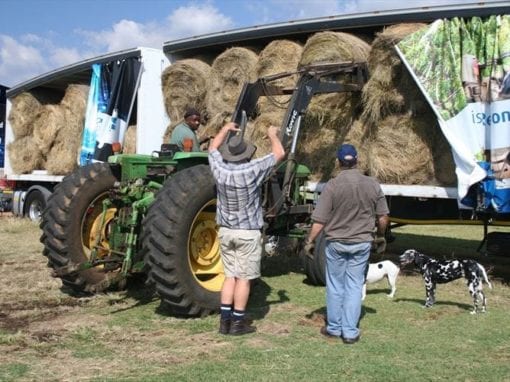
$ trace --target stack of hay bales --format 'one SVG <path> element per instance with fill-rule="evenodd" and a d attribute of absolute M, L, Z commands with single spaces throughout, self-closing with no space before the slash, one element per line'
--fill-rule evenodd
<path fill-rule="evenodd" d="M 50 174 L 66 174 L 74 170 L 77 166 L 80 150 L 86 110 L 89 87 L 85 85 L 71 84 L 67 88 L 64 96 L 59 106 L 63 115 L 63 121 L 61 126 L 57 132 L 50 150 L 47 157 L 46 168 Z"/>
<path fill-rule="evenodd" d="M 343 142 L 352 125 L 359 108 L 361 99 L 358 94 L 348 92 L 346 93 L 333 93 L 314 96 L 310 104 L 302 126 L 297 158 L 301 162 L 307 164 L 313 173 L 312 180 L 327 180 L 334 175 L 336 151 L 339 144 Z M 365 41 L 351 34 L 339 32 L 321 32 L 315 34 L 308 39 L 304 47 L 299 66 L 314 64 L 353 61 L 366 61 L 371 48 Z"/>
<path fill-rule="evenodd" d="M 304 46 L 290 40 L 273 40 L 258 55 L 250 49 L 239 47 L 230 48 L 215 58 L 211 66 L 197 59 L 188 59 L 176 62 L 166 70 L 163 79 L 166 107 L 171 120 L 164 137 L 166 143 L 175 125 L 181 122 L 182 114 L 187 106 L 195 107 L 208 117 L 207 124 L 199 130 L 199 136 L 214 136 L 225 122 L 229 121 L 244 83 L 269 75 L 298 69 L 313 64 L 354 61 L 369 62 L 369 80 L 361 93 L 333 93 L 314 96 L 302 121 L 296 159 L 311 168 L 313 180 L 328 180 L 337 173 L 336 150 L 341 143 L 352 143 L 359 149 L 359 169 L 385 183 L 408 184 L 453 185 L 456 181 L 451 150 L 439 128 L 434 114 L 398 56 L 394 47 L 401 39 L 425 26 L 425 24 L 395 24 L 380 32 L 371 44 L 353 34 L 327 31 L 317 33 L 309 37 Z M 281 126 L 290 96 L 261 97 L 258 110 L 250 119 L 246 137 L 258 147 L 256 156 L 260 157 L 271 151 L 266 135 L 268 125 Z M 296 85 L 297 75 L 274 81 L 274 85 L 288 88 Z M 339 75 L 335 80 L 343 81 Z"/>
<path fill-rule="evenodd" d="M 44 160 L 41 152 L 38 148 L 33 136 L 34 125 L 33 124 L 35 117 L 41 107 L 41 102 L 31 93 L 25 92 L 18 95 L 11 100 L 12 104 L 11 110 L 8 117 L 15 140 L 7 146 L 11 166 L 16 173 L 28 173 L 34 170 L 42 168 Z"/>
<path fill-rule="evenodd" d="M 88 86 L 71 84 L 67 88 L 63 98 L 60 103 L 50 103 L 40 102 L 30 93 L 26 92 L 15 97 L 12 101 L 13 106 L 9 115 L 9 119 L 15 135 L 15 140 L 8 145 L 8 152 L 13 170 L 17 173 L 29 173 L 35 170 L 46 170 L 51 174 L 63 175 L 73 170 L 77 165 L 77 158 L 81 144 L 81 136 L 83 128 L 88 91 Z"/>
<path fill-rule="evenodd" d="M 260 52 L 256 68 L 256 77 L 259 78 L 285 72 L 293 72 L 297 70 L 302 53 L 303 47 L 298 43 L 288 40 L 274 40 Z M 290 96 L 273 96 L 271 97 L 262 97 L 259 101 L 259 114 L 256 119 L 252 129 L 247 132 L 247 138 L 257 146 L 256 157 L 264 156 L 270 152 L 270 142 L 266 137 L 267 129 L 270 125 L 281 126 L 290 98 Z M 299 76 L 293 75 L 270 82 L 272 86 L 284 88 L 291 88 L 295 86 Z"/>
<path fill-rule="evenodd" d="M 368 59 L 370 77 L 363 90 L 363 103 L 364 109 L 359 123 L 365 125 L 364 130 L 367 132 L 360 144 L 362 148 L 359 156 L 368 156 L 367 165 L 367 172 L 383 183 L 406 184 L 453 185 L 456 181 L 451 151 L 438 125 L 434 114 L 401 61 L 394 47 L 403 38 L 425 26 L 425 24 L 397 24 L 387 28 L 377 35 L 373 43 Z"/>

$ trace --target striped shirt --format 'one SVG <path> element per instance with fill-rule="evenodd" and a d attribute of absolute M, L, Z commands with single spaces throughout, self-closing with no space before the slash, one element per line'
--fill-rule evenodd
<path fill-rule="evenodd" d="M 260 230 L 263 226 L 263 216 L 261 202 L 261 185 L 264 180 L 270 173 L 276 163 L 275 157 L 272 153 L 261 158 L 245 163 L 239 164 L 224 162 L 219 150 L 213 150 L 209 155 L 209 161 L 211 170 L 216 182 L 217 190 L 217 208 L 216 221 L 219 226 L 234 229 Z"/>

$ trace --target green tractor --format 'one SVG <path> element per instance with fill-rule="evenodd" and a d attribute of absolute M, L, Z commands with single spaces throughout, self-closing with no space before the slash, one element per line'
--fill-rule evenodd
<path fill-rule="evenodd" d="M 133 274 L 145 274 L 163 302 L 174 314 L 200 316 L 218 310 L 220 303 L 220 292 L 224 277 L 215 220 L 216 206 L 215 182 L 208 166 L 207 152 L 179 152 L 163 144 L 162 150 L 151 155 L 114 155 L 105 163 L 96 163 L 82 167 L 63 179 L 49 199 L 41 221 L 43 250 L 55 277 L 59 277 L 67 288 L 77 294 L 92 294 L 114 288 L 123 288 Z M 300 70 L 297 85 L 290 90 L 273 86 L 270 82 L 297 73 L 285 73 L 259 79 L 253 83 L 245 84 L 232 119 L 239 123 L 244 113 L 253 118 L 256 114 L 258 100 L 261 96 L 290 95 L 291 99 L 281 128 L 281 137 L 288 157 L 264 184 L 263 201 L 265 216 L 265 237 L 303 238 L 309 226 L 313 203 L 304 187 L 310 173 L 306 167 L 296 163 L 295 154 L 301 120 L 314 93 L 360 92 L 367 76 L 365 63 L 345 63 L 311 66 Z M 323 256 L 316 256 L 315 260 L 306 259 L 305 271 L 312 282 L 324 283 Z M 317 251 L 323 252 L 323 243 L 317 246 Z"/>

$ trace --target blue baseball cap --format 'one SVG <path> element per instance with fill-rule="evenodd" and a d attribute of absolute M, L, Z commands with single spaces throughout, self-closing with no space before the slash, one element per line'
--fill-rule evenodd
<path fill-rule="evenodd" d="M 357 162 L 357 154 L 358 156 L 356 149 L 353 145 L 349 144 L 342 144 L 339 148 L 337 152 L 337 157 L 339 161 L 345 164 L 353 164 Z"/>

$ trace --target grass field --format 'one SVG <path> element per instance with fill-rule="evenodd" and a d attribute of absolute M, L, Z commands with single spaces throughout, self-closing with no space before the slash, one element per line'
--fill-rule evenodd
<path fill-rule="evenodd" d="M 218 318 L 182 319 L 170 316 L 161 311 L 158 298 L 140 283 L 126 291 L 76 299 L 62 292 L 60 280 L 52 278 L 43 256 L 37 226 L 25 220 L 0 217 L 0 381 L 219 381 L 234 380 L 257 381 L 318 381 L 341 380 L 372 381 L 510 381 L 510 289 L 507 276 L 508 261 L 506 257 L 491 258 L 477 255 L 476 248 L 481 238 L 482 227 L 403 227 L 393 231 L 398 240 L 388 246 L 387 258 L 395 258 L 404 249 L 414 247 L 438 257 L 475 256 L 490 269 L 489 276 L 495 285 L 493 290 L 485 289 L 488 299 L 488 314 L 470 315 L 471 301 L 464 282 L 460 280 L 438 287 L 436 305 L 430 309 L 423 309 L 424 295 L 423 281 L 414 271 L 402 272 L 397 282 L 397 291 L 394 300 L 387 299 L 388 288 L 385 281 L 369 286 L 360 326 L 362 333 L 361 342 L 351 346 L 323 338 L 319 333 L 325 313 L 324 288 L 308 285 L 297 257 L 278 256 L 265 260 L 262 280 L 254 287 L 248 310 L 258 329 L 257 333 L 237 338 L 217 334 Z"/>

